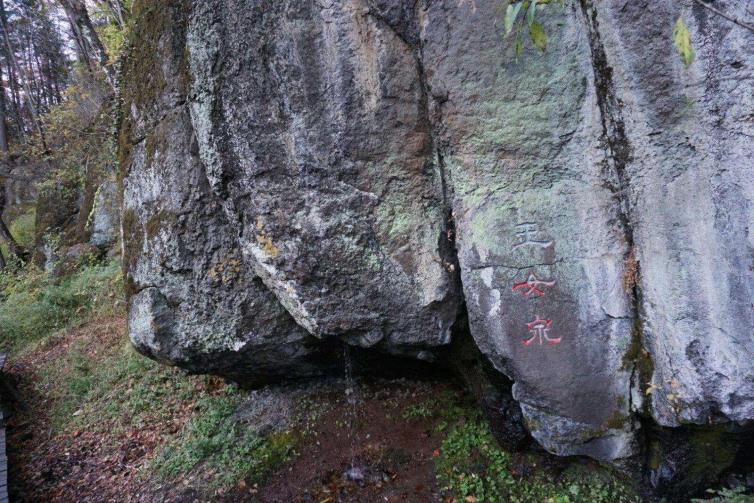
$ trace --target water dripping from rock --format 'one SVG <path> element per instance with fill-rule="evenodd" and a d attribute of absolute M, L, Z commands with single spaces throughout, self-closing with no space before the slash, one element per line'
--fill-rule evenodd
<path fill-rule="evenodd" d="M 357 388 L 353 373 L 353 360 L 351 354 L 350 346 L 344 342 L 344 352 L 345 390 L 345 398 L 348 405 L 347 410 L 346 425 L 348 436 L 350 451 L 350 463 L 348 468 L 343 475 L 347 480 L 361 485 L 364 481 L 365 477 L 363 468 L 357 465 L 357 459 L 356 455 L 359 441 L 358 426 L 359 398 L 357 392 Z"/>

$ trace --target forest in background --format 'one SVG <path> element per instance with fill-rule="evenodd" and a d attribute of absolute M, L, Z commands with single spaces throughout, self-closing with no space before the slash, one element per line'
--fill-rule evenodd
<path fill-rule="evenodd" d="M 116 160 L 113 136 L 117 63 L 128 28 L 130 4 L 120 0 L 82 1 L 2 0 L 0 6 L 0 165 L 0 268 L 17 268 L 31 260 L 41 266 L 51 257 L 45 257 L 45 249 L 52 251 L 87 241 L 87 223 L 97 190 L 105 180 L 115 180 Z"/>

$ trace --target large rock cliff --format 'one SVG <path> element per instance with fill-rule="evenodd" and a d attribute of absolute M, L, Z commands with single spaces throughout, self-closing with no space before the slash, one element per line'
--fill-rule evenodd
<path fill-rule="evenodd" d="M 513 383 L 512 396 L 531 435 L 550 452 L 621 464 L 668 454 L 679 434 L 691 439 L 701 424 L 727 432 L 754 420 L 754 231 L 754 35 L 696 5 L 670 0 L 628 2 L 576 0 L 540 12 L 550 40 L 546 54 L 528 48 L 518 59 L 502 36 L 501 2 L 478 0 L 334 0 L 147 0 L 137 1 L 134 43 L 125 64 L 121 130 L 122 216 L 131 339 L 140 351 L 198 372 L 214 372 L 247 382 L 315 374 L 335 364 L 334 340 L 380 353 L 431 361 L 447 355 L 461 318 L 486 362 Z M 669 34 L 678 16 L 685 17 L 694 37 L 697 59 L 687 70 L 673 49 Z M 648 463 L 658 484 L 673 470 L 656 459 Z M 748 15 L 745 1 L 716 2 L 733 15 Z M 648 447 L 646 431 L 659 431 L 657 447 Z"/>

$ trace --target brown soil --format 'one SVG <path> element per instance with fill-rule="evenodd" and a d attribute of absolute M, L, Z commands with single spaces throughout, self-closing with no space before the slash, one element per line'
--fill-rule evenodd
<path fill-rule="evenodd" d="M 293 460 L 271 475 L 265 484 L 258 486 L 244 480 L 231 490 L 204 497 L 201 478 L 187 473 L 176 483 L 162 484 L 143 478 L 143 469 L 165 441 L 176 434 L 193 414 L 195 401 L 190 400 L 176 401 L 167 418 L 163 415 L 137 425 L 111 424 L 105 418 L 97 431 L 52 431 L 50 413 L 54 398 L 40 379 L 39 370 L 63 359 L 71 345 L 84 343 L 89 356 L 104 357 L 122 348 L 125 340 L 125 322 L 122 316 L 97 320 L 50 340 L 32 353 L 8 363 L 5 370 L 16 384 L 22 403 L 17 405 L 7 427 L 8 435 L 9 477 L 12 501 L 86 502 L 157 501 L 184 502 L 215 501 L 312 502 L 316 503 L 394 501 L 426 502 L 441 501 L 435 481 L 433 457 L 438 454 L 442 433 L 434 433 L 438 418 L 405 418 L 405 412 L 409 407 L 448 393 L 461 393 L 449 383 L 396 380 L 356 385 L 356 407 L 347 401 L 341 385 L 328 386 L 310 398 L 315 403 L 328 405 L 311 424 Z M 196 387 L 212 393 L 220 390 L 223 384 L 219 379 L 193 377 Z M 349 480 L 345 474 L 352 465 L 359 470 L 358 480 Z"/>
<path fill-rule="evenodd" d="M 437 455 L 443 435 L 435 432 L 436 418 L 405 418 L 405 411 L 412 405 L 424 402 L 444 392 L 458 392 L 446 383 L 429 382 L 393 381 L 361 385 L 353 429 L 348 425 L 353 409 L 345 400 L 335 396 L 326 397 L 334 406 L 318 420 L 314 432 L 300 449 L 300 455 L 292 462 L 273 475 L 263 487 L 235 491 L 226 501 L 301 502 L 400 502 L 404 501 L 419 502 L 441 501 L 435 481 L 433 457 Z"/>

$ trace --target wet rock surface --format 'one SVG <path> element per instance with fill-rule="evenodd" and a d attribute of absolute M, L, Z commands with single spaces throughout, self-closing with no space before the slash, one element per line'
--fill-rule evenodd
<path fill-rule="evenodd" d="M 390 0 L 316 2 L 224 0 L 137 2 L 137 41 L 126 64 L 145 79 L 124 83 L 121 132 L 125 266 L 130 295 L 130 336 L 139 349 L 153 357 L 200 372 L 216 372 L 248 383 L 325 372 L 337 359 L 337 340 L 374 352 L 425 360 L 463 360 L 487 370 L 467 373 L 466 380 L 486 398 L 488 411 L 499 401 L 501 424 L 521 425 L 548 451 L 562 455 L 585 455 L 622 466 L 650 465 L 655 485 L 666 485 L 694 471 L 692 465 L 652 466 L 648 438 L 695 425 L 727 428 L 754 420 L 754 240 L 754 165 L 752 76 L 754 36 L 699 6 L 682 6 L 671 0 L 623 3 L 582 0 L 539 13 L 549 33 L 547 53 L 526 49 L 517 62 L 511 44 L 501 39 L 502 18 L 496 2 L 448 0 L 409 4 Z M 696 61 L 686 70 L 672 47 L 669 32 L 677 16 L 684 16 L 695 40 Z M 466 335 L 486 361 L 462 357 L 453 341 L 468 312 Z M 709 444 L 700 440 L 678 458 L 703 459 Z M 742 18 L 749 13 L 744 2 L 726 1 L 720 7 Z M 522 430 L 510 443 L 524 446 L 528 437 Z M 733 460 L 721 455 L 714 471 Z"/>

